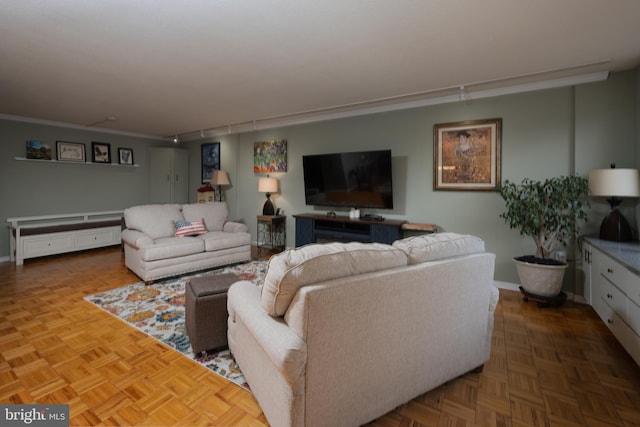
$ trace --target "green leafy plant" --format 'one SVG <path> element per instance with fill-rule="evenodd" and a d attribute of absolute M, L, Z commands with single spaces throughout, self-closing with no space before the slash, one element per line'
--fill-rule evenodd
<path fill-rule="evenodd" d="M 586 197 L 588 190 L 588 179 L 577 176 L 563 176 L 547 179 L 542 182 L 525 178 L 519 185 L 506 180 L 498 190 L 506 205 L 506 211 L 499 215 L 513 229 L 519 229 L 520 234 L 532 237 L 536 246 L 536 258 L 548 259 L 560 244 L 566 245 L 570 238 L 579 235 L 579 221 L 588 219 L 586 209 L 589 206 Z"/>

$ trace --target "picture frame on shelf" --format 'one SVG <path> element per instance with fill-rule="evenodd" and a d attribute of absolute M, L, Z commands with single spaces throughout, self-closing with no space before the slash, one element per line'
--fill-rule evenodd
<path fill-rule="evenodd" d="M 58 161 L 79 162 L 85 162 L 86 160 L 85 144 L 81 143 L 70 142 L 62 141 L 56 141 L 56 152 Z"/>
<path fill-rule="evenodd" d="M 434 125 L 434 190 L 491 191 L 495 191 L 500 184 L 501 174 L 501 136 L 502 118 L 473 120 L 438 124 Z"/>
<path fill-rule="evenodd" d="M 110 144 L 101 142 L 92 142 L 92 163 L 111 163 L 111 157 Z"/>
<path fill-rule="evenodd" d="M 122 165 L 132 165 L 134 164 L 133 155 L 133 150 L 129 148 L 125 148 L 119 147 L 118 150 L 118 163 Z"/>
<path fill-rule="evenodd" d="M 209 183 L 213 177 L 214 170 L 220 170 L 220 142 L 214 142 L 210 143 L 205 143 L 201 144 L 201 184 Z"/>
<path fill-rule="evenodd" d="M 31 140 L 26 140 L 26 159 L 48 160 L 52 160 L 52 149 L 50 144 L 39 141 Z"/>

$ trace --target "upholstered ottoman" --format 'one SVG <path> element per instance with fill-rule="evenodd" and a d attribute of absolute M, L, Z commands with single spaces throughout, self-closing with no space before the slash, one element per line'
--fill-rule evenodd
<path fill-rule="evenodd" d="M 194 353 L 197 354 L 203 351 L 227 346 L 227 292 L 231 284 L 239 280 L 235 274 L 229 273 L 210 276 L 202 276 L 189 279 L 185 287 L 185 322 L 188 336 Z"/>

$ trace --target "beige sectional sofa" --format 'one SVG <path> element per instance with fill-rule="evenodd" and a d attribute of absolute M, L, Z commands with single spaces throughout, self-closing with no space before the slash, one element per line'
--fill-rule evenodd
<path fill-rule="evenodd" d="M 354 243 L 314 244 L 286 251 L 271 258 L 264 284 L 260 287 L 246 281 L 235 282 L 228 292 L 229 329 L 229 347 L 269 422 L 272 426 L 356 426 L 370 421 L 421 394 L 481 366 L 489 359 L 493 326 L 493 313 L 498 300 L 498 291 L 493 284 L 495 256 L 485 251 L 483 241 L 477 237 L 450 233 L 400 239 L 394 245 Z"/>
<path fill-rule="evenodd" d="M 125 228 L 122 232 L 121 237 L 124 244 L 126 266 L 146 282 L 199 270 L 250 260 L 251 256 L 251 240 L 247 225 L 228 220 L 228 210 L 225 202 L 211 202 L 192 204 L 152 204 L 132 207 L 124 210 Z"/>

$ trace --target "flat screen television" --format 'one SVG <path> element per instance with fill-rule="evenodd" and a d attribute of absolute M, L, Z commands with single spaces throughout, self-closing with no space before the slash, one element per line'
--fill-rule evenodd
<path fill-rule="evenodd" d="M 393 209 L 392 170 L 392 161 L 391 150 L 379 150 L 375 151 L 366 151 L 311 155 L 303 155 L 303 164 L 305 199 L 307 205 L 364 208 Z"/>

